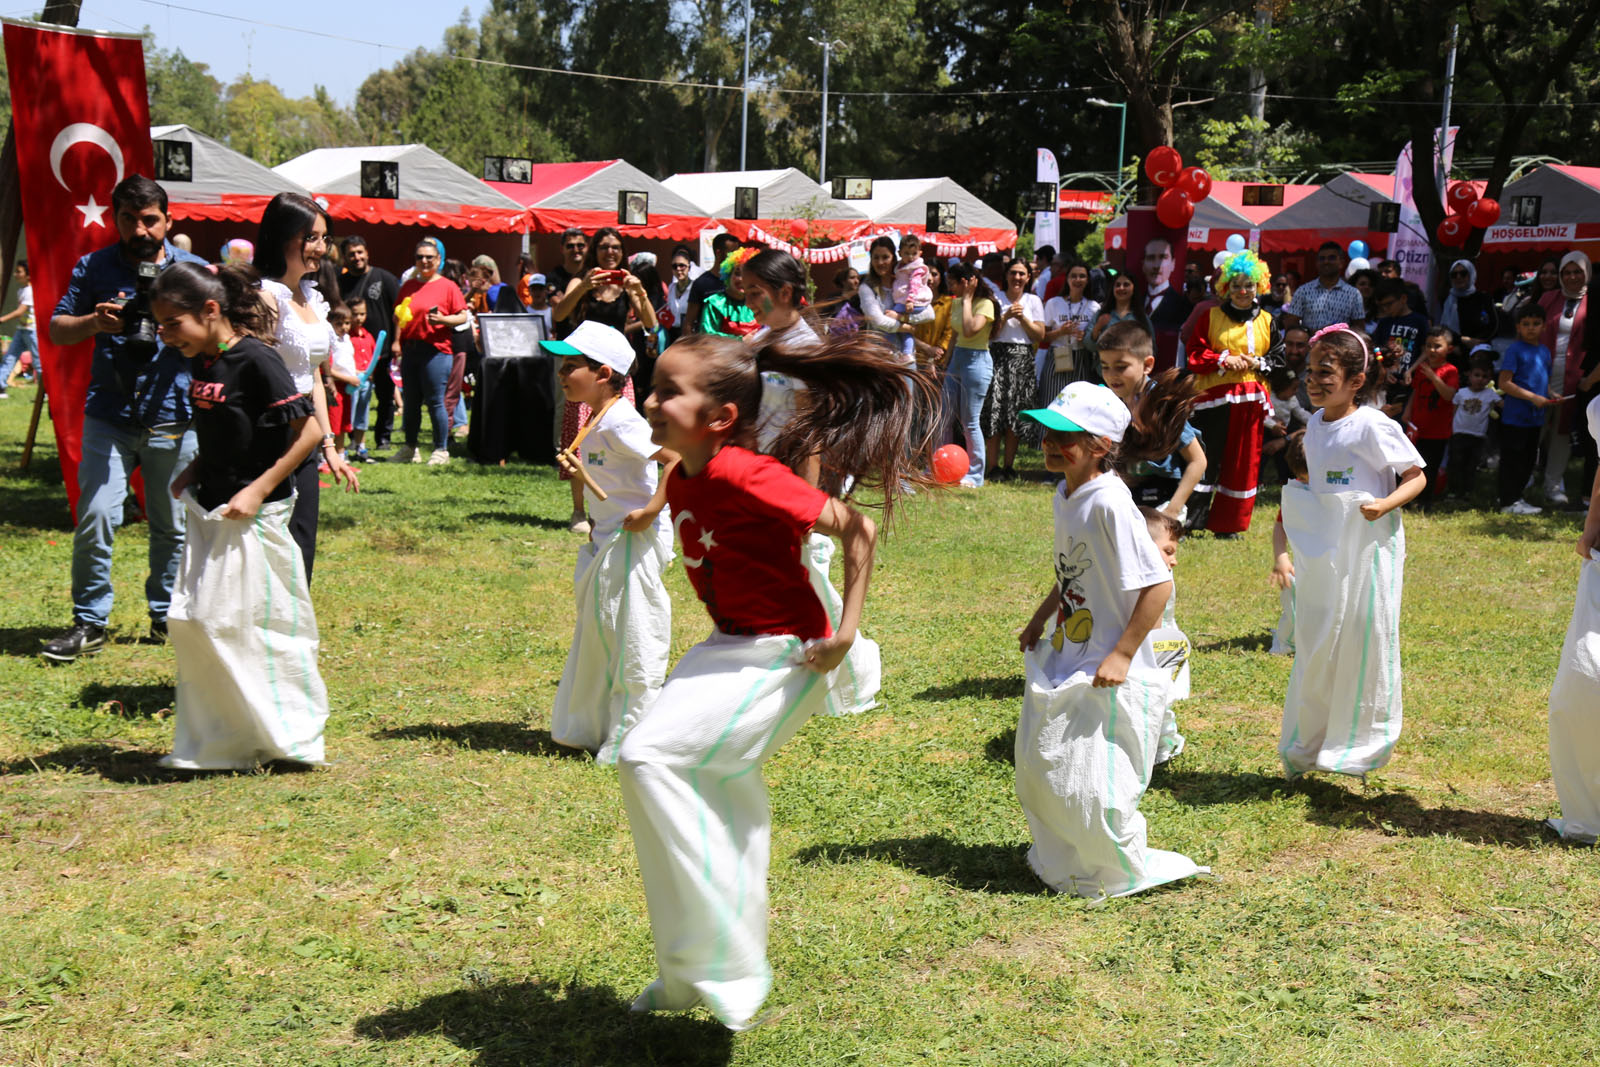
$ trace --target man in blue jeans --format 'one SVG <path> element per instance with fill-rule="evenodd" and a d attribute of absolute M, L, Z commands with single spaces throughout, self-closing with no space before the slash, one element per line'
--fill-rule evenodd
<path fill-rule="evenodd" d="M 139 265 L 150 262 L 159 270 L 179 260 L 203 265 L 205 261 L 165 241 L 170 221 L 165 190 L 148 178 L 134 174 L 113 188 L 112 205 L 119 242 L 80 258 L 48 327 L 51 342 L 63 346 L 95 338 L 82 434 L 82 456 L 78 471 L 80 493 L 72 563 L 73 626 L 43 646 L 42 657 L 62 664 L 102 649 L 114 596 L 111 581 L 112 545 L 133 471 L 142 468 L 149 530 L 149 572 L 145 587 L 153 639 L 165 640 L 167 610 L 181 553 L 184 529 L 182 505 L 171 497 L 170 482 L 193 461 L 197 445 L 190 424 L 188 360 L 176 349 L 165 346 L 152 334 L 127 336 L 122 305 L 139 290 Z"/>

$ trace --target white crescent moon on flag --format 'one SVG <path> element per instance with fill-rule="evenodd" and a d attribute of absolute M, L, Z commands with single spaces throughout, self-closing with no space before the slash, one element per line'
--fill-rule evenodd
<path fill-rule="evenodd" d="M 120 184 L 124 175 L 124 157 L 119 145 L 105 129 L 90 123 L 73 123 L 63 128 L 54 139 L 50 151 L 50 163 L 54 175 L 63 188 L 71 191 L 62 174 L 61 165 L 65 152 L 75 143 L 89 143 L 101 148 L 114 162 L 116 169 L 116 182 Z"/>

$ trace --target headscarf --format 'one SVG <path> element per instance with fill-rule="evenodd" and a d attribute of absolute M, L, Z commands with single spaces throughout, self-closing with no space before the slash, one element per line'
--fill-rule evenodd
<path fill-rule="evenodd" d="M 1584 297 L 1592 277 L 1592 270 L 1591 263 L 1586 254 L 1580 251 L 1574 250 L 1561 257 L 1558 270 L 1563 270 L 1571 263 L 1576 263 L 1581 267 L 1584 277 L 1583 287 L 1576 292 L 1567 291 L 1563 282 L 1561 286 L 1564 296 L 1568 299 L 1580 299 Z"/>
<path fill-rule="evenodd" d="M 1464 286 L 1452 286 L 1450 291 L 1446 296 L 1442 307 L 1439 324 L 1450 329 L 1458 335 L 1462 333 L 1459 318 L 1459 300 L 1471 295 L 1476 290 L 1476 269 L 1473 263 L 1465 259 L 1458 259 L 1449 266 L 1451 274 L 1460 267 L 1468 272 L 1468 278 Z"/>

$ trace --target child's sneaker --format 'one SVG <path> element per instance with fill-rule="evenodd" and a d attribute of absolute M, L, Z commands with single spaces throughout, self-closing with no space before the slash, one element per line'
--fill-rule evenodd
<path fill-rule="evenodd" d="M 437 449 L 432 452 L 427 462 L 428 465 L 437 466 L 447 465 L 450 461 L 450 452 L 446 449 Z"/>
<path fill-rule="evenodd" d="M 363 446 L 356 450 L 355 454 L 358 461 L 365 464 L 369 464 L 378 462 L 377 458 L 372 456 L 364 445 Z"/>
<path fill-rule="evenodd" d="M 1519 499 L 1511 505 L 1501 508 L 1501 513 L 1523 516 L 1529 516 L 1541 514 L 1543 509 L 1529 503 L 1524 500 Z"/>

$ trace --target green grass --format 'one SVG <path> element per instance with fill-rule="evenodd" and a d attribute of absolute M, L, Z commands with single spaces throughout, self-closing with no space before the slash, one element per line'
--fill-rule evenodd
<path fill-rule="evenodd" d="M 183 778 L 155 770 L 171 736 L 171 650 L 142 643 L 144 527 L 118 536 L 116 642 L 96 658 L 54 669 L 34 657 L 40 639 L 68 623 L 70 538 L 52 447 L 17 471 L 29 390 L 0 406 L 0 1064 L 796 1064 L 1582 1064 L 1600 1053 L 1600 853 L 1561 846 L 1539 824 L 1556 811 L 1546 755 L 1545 701 L 1574 594 L 1576 517 L 1411 516 L 1403 635 L 1407 725 L 1393 763 L 1368 781 L 1283 782 L 1274 749 L 1289 663 L 1264 652 L 1278 602 L 1267 586 L 1271 500 L 1242 544 L 1196 539 L 1180 552 L 1178 617 L 1197 647 L 1193 699 L 1178 707 L 1189 750 L 1155 777 L 1144 804 L 1154 845 L 1186 852 L 1219 875 L 1096 907 L 1044 893 L 1025 865 L 1027 830 L 1013 793 L 1010 753 L 1022 686 L 1013 635 L 1050 583 L 1050 505 L 1038 483 L 918 500 L 881 548 L 866 626 L 885 651 L 883 708 L 857 719 L 812 721 L 771 763 L 773 1024 L 735 1038 L 704 1016 L 631 1017 L 626 1006 L 655 972 L 643 896 L 614 773 L 552 747 L 547 717 L 571 628 L 574 537 L 564 530 L 567 490 L 545 468 L 366 467 L 362 495 L 325 494 L 316 591 L 332 710 L 326 771 Z M 675 566 L 676 652 L 702 637 L 709 625 Z"/>

